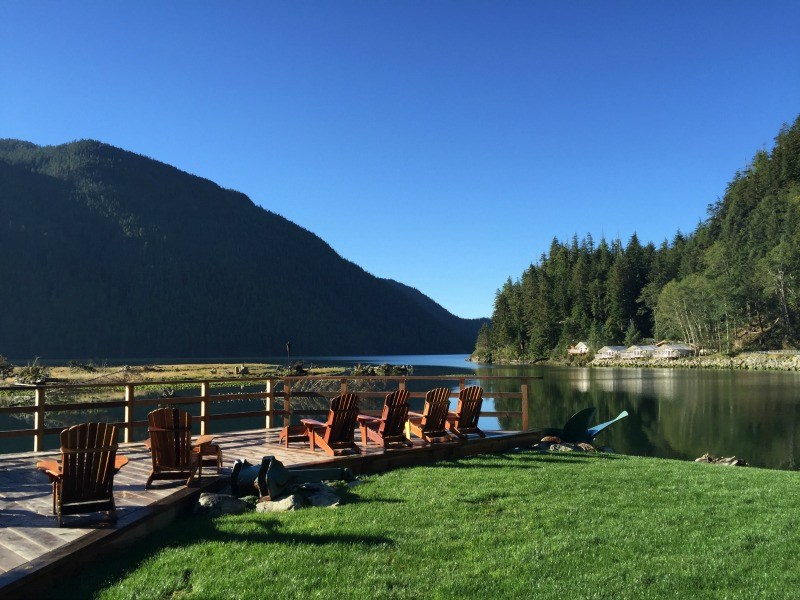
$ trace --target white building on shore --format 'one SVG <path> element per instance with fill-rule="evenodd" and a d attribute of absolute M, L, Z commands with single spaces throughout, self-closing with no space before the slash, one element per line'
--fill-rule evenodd
<path fill-rule="evenodd" d="M 687 344 L 681 343 L 668 343 L 664 344 L 660 344 L 657 350 L 653 354 L 653 358 L 668 359 L 674 359 L 693 355 L 694 353 L 692 347 Z"/>
<path fill-rule="evenodd" d="M 574 346 L 569 347 L 568 352 L 569 355 L 585 355 L 589 353 L 589 345 L 585 342 L 581 341 Z"/>
<path fill-rule="evenodd" d="M 649 358 L 653 357 L 655 352 L 658 348 L 653 345 L 633 345 L 620 354 L 622 359 L 632 360 L 636 359 Z"/>
<path fill-rule="evenodd" d="M 602 346 L 595 355 L 595 359 L 607 360 L 610 359 L 620 358 L 621 354 L 626 350 L 626 346 Z"/>

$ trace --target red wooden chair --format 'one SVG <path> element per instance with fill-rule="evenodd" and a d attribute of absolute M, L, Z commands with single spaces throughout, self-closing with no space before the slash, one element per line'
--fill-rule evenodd
<path fill-rule="evenodd" d="M 446 419 L 449 411 L 450 395 L 450 389 L 446 387 L 432 389 L 426 393 L 425 402 L 423 413 L 409 412 L 406 427 L 406 435 L 410 438 L 412 433 L 429 443 L 448 441 L 452 440 L 446 429 Z"/>
<path fill-rule="evenodd" d="M 53 513 L 58 515 L 58 526 L 62 526 L 63 516 L 98 511 L 108 511 L 110 520 L 116 522 L 116 510 L 113 495 L 113 475 L 129 461 L 126 457 L 116 456 L 117 447 L 117 427 L 104 423 L 87 423 L 74 426 L 62 431 L 60 435 L 62 457 L 60 465 L 57 460 L 45 460 L 37 462 L 37 467 L 46 473 L 53 485 Z"/>
<path fill-rule="evenodd" d="M 144 488 L 149 488 L 154 479 L 180 479 L 187 478 L 186 485 L 190 485 L 195 475 L 202 478 L 202 457 L 207 447 L 213 440 L 213 436 L 205 435 L 192 442 L 192 416 L 187 412 L 177 408 L 160 408 L 148 414 L 149 443 L 144 444 L 151 450 L 152 469 Z"/>
<path fill-rule="evenodd" d="M 459 393 L 458 404 L 455 412 L 449 412 L 446 421 L 446 429 L 461 439 L 466 439 L 468 435 L 475 434 L 484 439 L 486 434 L 477 427 L 482 405 L 483 388 L 477 386 L 463 388 Z"/>
<path fill-rule="evenodd" d="M 360 449 L 355 443 L 354 436 L 359 407 L 359 398 L 356 394 L 348 393 L 331 399 L 328 420 L 324 423 L 311 419 L 302 419 L 301 422 L 310 443 L 311 451 L 315 450 L 317 444 L 321 446 L 324 451 L 332 457 L 348 450 L 360 454 Z"/>
<path fill-rule="evenodd" d="M 387 448 L 398 445 L 406 447 L 412 446 L 411 442 L 404 434 L 404 430 L 407 419 L 409 408 L 408 402 L 409 392 L 405 390 L 398 390 L 386 395 L 381 417 L 374 417 L 366 415 L 358 415 L 357 419 L 360 427 L 362 443 L 366 446 L 370 440 Z"/>

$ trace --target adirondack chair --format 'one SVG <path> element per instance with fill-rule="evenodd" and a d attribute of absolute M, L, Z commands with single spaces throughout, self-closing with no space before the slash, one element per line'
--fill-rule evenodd
<path fill-rule="evenodd" d="M 305 429 L 306 435 L 310 443 L 310 449 L 314 452 L 318 443 L 324 451 L 332 457 L 347 451 L 361 453 L 360 449 L 355 443 L 354 436 L 359 407 L 359 398 L 356 394 L 348 393 L 331 399 L 328 417 L 325 423 L 312 419 L 302 419 L 301 423 Z"/>
<path fill-rule="evenodd" d="M 477 427 L 482 405 L 483 388 L 476 386 L 471 386 L 460 390 L 458 400 L 458 404 L 455 412 L 449 412 L 447 417 L 446 424 L 447 430 L 453 433 L 460 439 L 467 439 L 468 435 L 475 434 L 482 438 L 486 437 L 484 432 Z"/>
<path fill-rule="evenodd" d="M 108 511 L 110 520 L 116 522 L 116 510 L 113 495 L 113 475 L 129 461 L 126 457 L 116 456 L 117 447 L 117 427 L 104 423 L 87 423 L 74 426 L 64 430 L 60 433 L 61 451 L 61 464 L 56 460 L 45 460 L 37 462 L 37 467 L 47 474 L 53 486 L 53 513 L 57 514 L 59 527 L 63 526 L 63 515 L 86 513 L 97 511 Z"/>
<path fill-rule="evenodd" d="M 404 430 L 407 419 L 409 407 L 408 402 L 409 392 L 405 390 L 398 390 L 386 395 L 381 417 L 374 417 L 367 415 L 358 415 L 358 422 L 360 427 L 362 443 L 367 446 L 370 439 L 386 448 L 399 445 L 406 447 L 412 446 L 411 442 L 404 434 Z"/>
<path fill-rule="evenodd" d="M 202 459 L 204 448 L 213 441 L 213 436 L 203 435 L 192 443 L 192 417 L 188 412 L 175 408 L 163 408 L 150 412 L 148 416 L 149 447 L 152 460 L 152 469 L 145 485 L 146 489 L 150 487 L 154 479 L 182 479 L 188 476 L 186 483 L 188 487 L 196 474 L 202 478 Z"/>
<path fill-rule="evenodd" d="M 450 397 L 450 388 L 443 387 L 430 390 L 426 394 L 423 413 L 409 412 L 406 424 L 406 436 L 410 438 L 412 433 L 429 443 L 453 441 L 446 430 L 446 421 L 449 409 Z"/>

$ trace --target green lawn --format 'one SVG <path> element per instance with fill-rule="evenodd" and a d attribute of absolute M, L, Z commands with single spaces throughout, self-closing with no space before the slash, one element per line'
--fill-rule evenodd
<path fill-rule="evenodd" d="M 798 473 L 617 456 L 549 455 L 526 452 L 484 456 L 402 470 L 371 477 L 347 497 L 348 503 L 336 509 L 308 509 L 276 516 L 251 514 L 215 519 L 189 517 L 91 569 L 84 569 L 81 577 L 53 591 L 61 598 L 67 590 L 81 597 L 118 598 L 533 598 L 566 600 L 580 598 L 796 598 L 800 589 L 800 569 L 796 566 L 800 545 Z"/>

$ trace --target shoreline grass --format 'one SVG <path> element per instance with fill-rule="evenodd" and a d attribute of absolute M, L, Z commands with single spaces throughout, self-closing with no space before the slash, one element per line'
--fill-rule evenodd
<path fill-rule="evenodd" d="M 371 477 L 347 494 L 349 502 L 336 509 L 312 509 L 280 514 L 249 514 L 210 519 L 190 516 L 114 555 L 54 592 L 52 597 L 62 597 L 66 588 L 85 598 L 201 598 L 324 597 L 445 598 L 468 597 L 521 598 L 793 598 L 800 587 L 800 575 L 794 566 L 800 545 L 798 473 L 717 466 L 638 457 L 542 454 L 527 451 L 476 457 L 399 470 Z"/>

